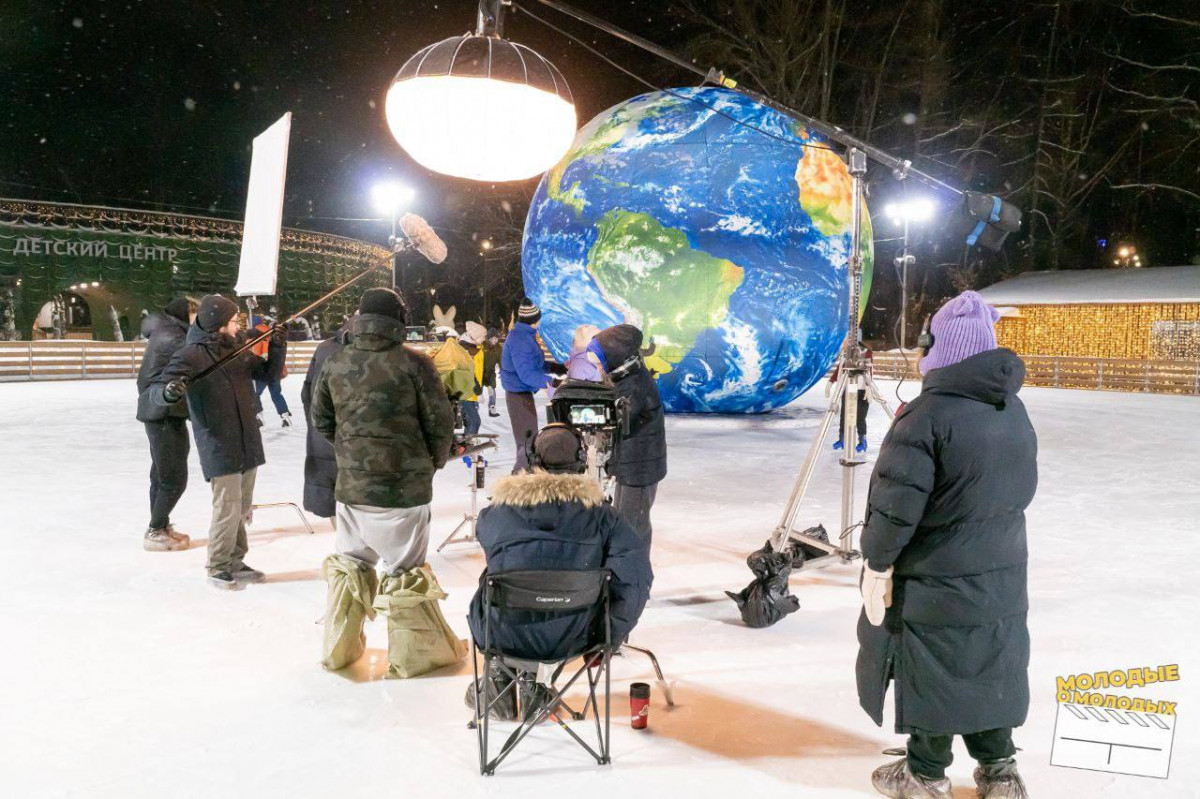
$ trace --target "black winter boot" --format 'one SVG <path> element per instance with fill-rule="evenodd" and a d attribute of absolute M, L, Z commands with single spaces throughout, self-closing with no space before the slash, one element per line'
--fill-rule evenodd
<path fill-rule="evenodd" d="M 209 575 L 208 582 L 213 587 L 223 590 L 229 590 L 234 591 L 244 589 L 244 584 L 236 580 L 229 571 L 220 571 Z"/>
<path fill-rule="evenodd" d="M 1028 799 L 1029 795 L 1017 768 L 1016 759 L 1010 758 L 1005 760 L 983 763 L 974 771 L 978 799 Z"/>
<path fill-rule="evenodd" d="M 239 582 L 248 583 L 255 583 L 264 582 L 266 574 L 243 563 L 239 566 L 234 567 L 231 571 L 232 577 Z"/>

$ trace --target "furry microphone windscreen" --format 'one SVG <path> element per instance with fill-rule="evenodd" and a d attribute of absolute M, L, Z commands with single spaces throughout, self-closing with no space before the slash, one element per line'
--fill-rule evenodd
<path fill-rule="evenodd" d="M 411 213 L 406 213 L 399 219 L 399 226 L 416 250 L 434 264 L 441 264 L 447 256 L 447 248 L 444 242 L 423 218 Z"/>

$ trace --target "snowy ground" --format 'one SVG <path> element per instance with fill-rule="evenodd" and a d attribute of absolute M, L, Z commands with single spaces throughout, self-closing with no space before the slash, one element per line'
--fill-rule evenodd
<path fill-rule="evenodd" d="M 669 713 L 656 686 L 650 732 L 633 732 L 623 720 L 629 682 L 650 677 L 645 662 L 616 663 L 614 765 L 598 768 L 557 729 L 542 728 L 492 779 L 480 778 L 463 702 L 470 665 L 410 681 L 385 681 L 385 623 L 370 626 L 369 660 L 345 675 L 326 674 L 318 665 L 323 592 L 317 568 L 332 546 L 327 525 L 308 537 L 289 511 L 261 511 L 251 534 L 250 563 L 270 574 L 269 583 L 231 594 L 214 591 L 202 579 L 209 496 L 193 454 L 193 478 L 174 519 L 200 546 L 178 555 L 142 552 L 148 453 L 134 411 L 133 381 L 0 384 L 0 609 L 0 797 L 253 796 L 524 796 L 568 786 L 575 797 L 872 796 L 868 774 L 901 739 L 875 727 L 857 706 L 853 678 L 858 597 L 852 568 L 833 568 L 792 581 L 803 609 L 768 631 L 745 629 L 722 590 L 739 588 L 750 579 L 743 560 L 773 529 L 824 402 L 818 390 L 770 417 L 669 419 L 671 471 L 655 511 L 654 595 L 633 639 L 657 652 L 676 686 L 678 707 Z M 1041 440 L 1041 489 L 1029 515 L 1033 702 L 1028 725 L 1017 733 L 1021 766 L 1035 797 L 1184 797 L 1200 795 L 1199 635 L 1200 401 L 1186 398 L 1030 389 L 1024 395 Z M 1152 686 L 1139 695 L 1180 702 L 1172 774 L 1164 781 L 1050 767 L 1056 675 L 1178 662 L 1183 681 Z M 257 494 L 259 502 L 300 500 L 304 431 L 282 432 L 272 414 Z M 465 637 L 464 612 L 483 560 L 477 550 L 459 549 L 429 558 L 450 594 L 446 616 Z M 437 477 L 434 540 L 447 536 L 467 506 L 467 469 L 456 463 Z M 805 519 L 836 525 L 838 486 L 832 457 L 822 464 Z M 974 797 L 967 754 L 956 744 L 956 798 Z M 299 378 L 284 381 L 289 402 L 298 410 Z M 872 418 L 872 459 L 883 428 L 883 418 Z M 508 445 L 495 459 L 496 475 L 512 461 Z M 502 432 L 501 420 L 485 419 L 485 429 Z"/>

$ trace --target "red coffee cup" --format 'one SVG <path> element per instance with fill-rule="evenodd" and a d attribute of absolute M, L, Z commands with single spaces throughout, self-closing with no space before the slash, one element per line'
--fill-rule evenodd
<path fill-rule="evenodd" d="M 648 725 L 648 716 L 650 701 L 650 686 L 646 683 L 632 683 L 630 689 L 631 725 L 633 729 L 646 729 Z"/>

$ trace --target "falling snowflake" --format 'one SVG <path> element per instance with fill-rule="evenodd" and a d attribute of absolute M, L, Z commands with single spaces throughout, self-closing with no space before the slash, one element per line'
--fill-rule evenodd
<path fill-rule="evenodd" d="M 241 87 L 241 85 L 239 81 L 234 81 L 232 85 L 232 87 L 235 91 L 239 91 Z"/>
<path fill-rule="evenodd" d="M 369 99 L 368 101 L 368 105 L 371 109 L 375 109 L 376 107 L 376 103 L 374 99 Z"/>
<path fill-rule="evenodd" d="M 83 27 L 84 23 L 82 18 L 77 17 L 72 20 L 72 24 L 74 28 L 79 29 Z"/>
<path fill-rule="evenodd" d="M 907 112 L 902 116 L 902 120 L 904 124 L 909 125 L 914 125 L 917 120 L 917 115 L 912 112 Z"/>
<path fill-rule="evenodd" d="M 196 107 L 196 102 L 193 98 L 189 97 L 184 99 L 184 106 L 186 110 L 190 112 L 195 111 Z"/>

